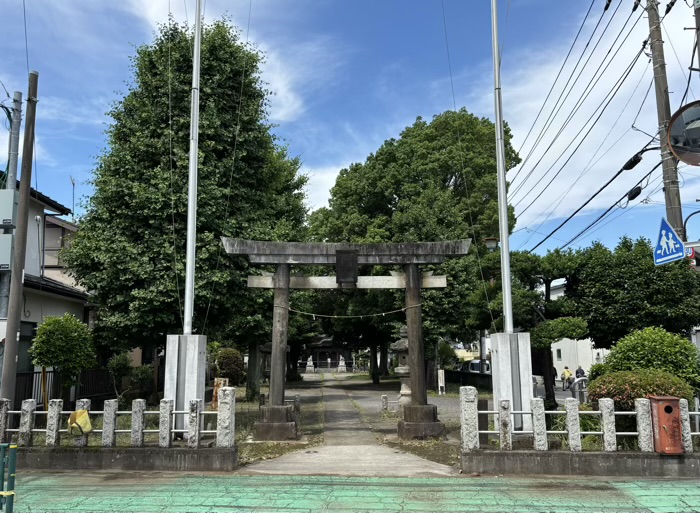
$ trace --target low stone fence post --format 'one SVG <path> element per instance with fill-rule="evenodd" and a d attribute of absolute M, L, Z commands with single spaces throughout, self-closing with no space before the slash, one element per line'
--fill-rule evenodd
<path fill-rule="evenodd" d="M 638 443 L 639 447 L 642 452 L 653 452 L 654 448 L 652 426 L 651 408 L 649 399 L 635 399 L 635 406 L 637 426 L 638 436 Z"/>
<path fill-rule="evenodd" d="M 680 412 L 681 422 L 682 438 L 684 449 L 686 453 L 693 453 L 693 446 L 691 432 L 691 428 L 688 401 L 685 399 L 680 399 Z"/>
<path fill-rule="evenodd" d="M 548 440 L 546 430 L 546 422 L 544 400 L 541 398 L 532 398 L 531 401 L 532 417 L 533 421 L 534 443 L 534 449 L 538 451 L 544 451 L 548 450 Z"/>
<path fill-rule="evenodd" d="M 91 405 L 91 399 L 78 399 L 76 402 L 76 410 L 85 410 L 89 412 Z M 74 440 L 74 447 L 86 447 L 88 444 L 88 434 L 80 436 L 76 436 Z"/>
<path fill-rule="evenodd" d="M 216 446 L 222 448 L 233 448 L 235 443 L 235 388 L 231 387 L 222 387 L 219 392 L 219 402 L 217 416 L 217 431 Z"/>
<path fill-rule="evenodd" d="M 499 416 L 500 436 L 500 444 L 501 450 L 512 450 L 512 427 L 511 404 L 509 400 L 500 400 Z"/>
<path fill-rule="evenodd" d="M 173 425 L 173 419 L 174 401 L 171 399 L 162 399 L 160 403 L 159 428 L 159 447 L 164 448 L 169 448 L 172 444 L 172 435 L 171 433 Z"/>
<path fill-rule="evenodd" d="M 202 399 L 190 399 L 188 419 L 189 418 L 187 446 L 190 448 L 198 448 L 200 441 L 200 414 L 202 410 Z"/>
<path fill-rule="evenodd" d="M 142 447 L 144 443 L 144 412 L 146 408 L 146 399 L 134 399 L 132 402 L 131 429 L 131 447 Z"/>
<path fill-rule="evenodd" d="M 604 451 L 609 452 L 613 452 L 617 451 L 617 444 L 614 409 L 614 401 L 609 398 L 601 398 L 599 401 L 599 409 L 601 413 L 601 425 L 603 433 L 603 439 Z"/>
<path fill-rule="evenodd" d="M 5 440 L 6 431 L 8 427 L 8 422 L 10 403 L 10 399 L 0 399 L 0 443 L 3 443 Z"/>
<path fill-rule="evenodd" d="M 469 452 L 479 448 L 478 407 L 478 393 L 476 387 L 466 386 L 460 388 L 460 404 L 461 426 L 461 445 L 462 451 Z"/>
<path fill-rule="evenodd" d="M 17 445 L 21 447 L 27 447 L 31 446 L 32 436 L 32 430 L 34 427 L 36 404 L 35 399 L 27 399 L 22 401 L 18 441 Z"/>
<path fill-rule="evenodd" d="M 60 433 L 59 433 L 61 417 L 61 412 L 63 408 L 63 399 L 51 399 L 49 402 L 49 406 L 47 415 L 46 436 L 46 447 L 55 447 L 60 445 Z"/>
<path fill-rule="evenodd" d="M 105 400 L 103 408 L 103 420 L 102 443 L 102 447 L 114 447 L 116 443 L 116 434 L 117 420 L 118 402 L 117 398 L 110 400 Z"/>
<path fill-rule="evenodd" d="M 582 449 L 580 429 L 579 401 L 575 398 L 567 398 L 565 401 L 566 423 L 568 434 L 568 440 L 570 451 L 575 452 L 580 452 Z"/>

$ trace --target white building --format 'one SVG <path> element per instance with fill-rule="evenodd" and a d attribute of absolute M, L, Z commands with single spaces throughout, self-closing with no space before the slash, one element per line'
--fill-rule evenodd
<path fill-rule="evenodd" d="M 598 363 L 603 363 L 605 360 L 609 351 L 606 349 L 596 349 L 592 340 L 588 338 L 579 340 L 574 340 L 566 338 L 552 344 L 552 360 L 558 376 L 562 374 L 564 367 L 568 367 L 573 373 L 579 365 L 588 374 L 592 365 Z M 556 280 L 552 283 L 550 297 L 552 300 L 564 296 L 565 282 L 562 278 L 562 280 Z"/>

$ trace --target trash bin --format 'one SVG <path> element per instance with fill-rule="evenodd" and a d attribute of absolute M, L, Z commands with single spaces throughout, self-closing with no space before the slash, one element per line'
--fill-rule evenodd
<path fill-rule="evenodd" d="M 654 437 L 654 448 L 657 453 L 668 455 L 680 455 L 684 454 L 682 438 L 682 427 L 680 415 L 680 399 L 675 397 L 653 396 L 649 396 L 652 415 L 652 425 Z"/>

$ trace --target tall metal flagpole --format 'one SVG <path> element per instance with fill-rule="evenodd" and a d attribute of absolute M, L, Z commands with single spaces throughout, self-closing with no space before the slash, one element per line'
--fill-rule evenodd
<path fill-rule="evenodd" d="M 500 65 L 500 51 L 498 39 L 498 27 L 497 0 L 492 0 L 492 38 L 494 73 L 494 95 L 496 126 L 496 144 L 498 191 L 499 225 L 501 253 L 501 273 L 503 304 L 504 333 L 513 333 L 512 300 L 510 264 L 508 214 L 505 160 L 504 131 L 502 112 Z"/>
<path fill-rule="evenodd" d="M 186 262 L 184 321 L 183 331 L 185 335 L 192 335 L 192 324 L 194 300 L 194 283 L 196 236 L 198 144 L 200 61 L 201 39 L 201 0 L 196 0 L 195 26 L 191 99 L 191 116 L 189 162 L 188 206 L 187 223 Z"/>

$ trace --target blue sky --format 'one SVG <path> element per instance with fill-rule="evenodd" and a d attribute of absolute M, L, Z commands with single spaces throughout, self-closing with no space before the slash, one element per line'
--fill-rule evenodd
<path fill-rule="evenodd" d="M 471 0 L 252 0 L 250 31 L 246 33 L 250 0 L 206 0 L 205 16 L 209 21 L 226 13 L 268 57 L 262 73 L 274 93 L 270 113 L 276 132 L 303 161 L 302 172 L 309 174 L 308 204 L 311 209 L 325 205 L 337 172 L 352 162 L 360 161 L 420 116 L 428 118 L 453 106 L 443 20 L 444 6 L 457 106 L 493 119 L 490 2 Z M 11 93 L 17 89 L 26 94 L 27 54 L 30 68 L 40 71 L 37 131 L 37 172 L 39 189 L 68 206 L 72 205 L 70 176 L 76 180 L 76 198 L 91 194 L 88 181 L 97 157 L 105 148 L 106 110 L 125 90 L 130 77 L 129 59 L 138 45 L 151 41 L 155 25 L 166 20 L 169 8 L 177 20 L 193 22 L 194 0 L 169 1 L 26 0 L 27 43 L 26 47 L 22 0 L 0 0 L 4 34 L 0 44 L 0 80 Z M 511 200 L 519 220 L 511 240 L 511 249 L 529 249 L 572 212 L 651 138 L 631 128 L 633 122 L 643 132 L 655 133 L 657 124 L 652 90 L 642 106 L 653 70 L 643 55 L 577 153 L 570 154 L 587 129 L 586 120 L 593 114 L 648 35 L 647 19 L 643 15 L 557 141 L 552 139 L 564 119 L 598 76 L 614 38 L 626 22 L 634 0 L 614 0 L 602 23 L 611 24 L 576 86 L 523 169 L 510 171 Z M 535 136 L 525 139 L 589 6 L 590 1 L 520 0 L 500 0 L 504 116 L 513 129 L 515 145 L 524 158 L 531 150 Z M 660 169 L 655 172 L 640 197 L 624 209 L 615 209 L 608 223 L 572 246 L 587 246 L 595 238 L 613 246 L 621 235 L 655 237 L 664 211 Z M 692 48 L 692 10 L 680 0 L 663 23 L 672 110 L 680 105 Z M 641 165 L 626 173 L 537 251 L 560 247 L 620 197 L 659 161 L 658 152 L 647 152 Z M 684 217 L 696 209 L 695 199 L 700 197 L 700 169 L 680 168 Z M 605 0 L 596 0 L 572 55 L 577 58 L 602 13 Z M 689 222 L 689 238 L 700 239 L 700 215 Z M 4 166 L 7 131 L 0 126 L 0 165 Z M 550 101 L 534 130 L 537 135 L 553 105 Z M 562 74 L 565 79 L 575 74 L 571 60 Z M 551 179 L 568 156 L 572 158 L 555 179 Z M 634 25 L 640 9 L 625 27 Z M 552 98 L 556 98 L 563 84 L 561 80 Z"/>

